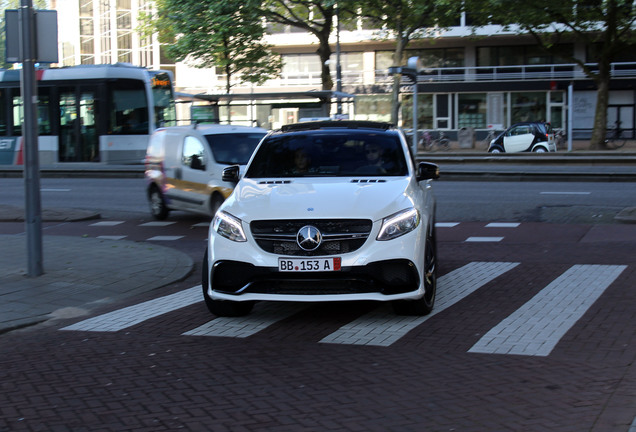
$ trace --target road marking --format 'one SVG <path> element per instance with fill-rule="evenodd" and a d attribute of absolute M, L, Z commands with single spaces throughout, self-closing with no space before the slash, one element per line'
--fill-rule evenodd
<path fill-rule="evenodd" d="M 437 222 L 439 223 L 435 223 L 435 227 L 442 228 L 451 228 L 456 226 L 460 224 L 456 222 Z"/>
<path fill-rule="evenodd" d="M 264 329 L 273 324 L 301 311 L 296 303 L 270 302 L 257 305 L 252 313 L 244 317 L 236 318 L 229 318 L 219 317 L 199 327 L 182 334 L 189 336 L 212 336 L 223 337 L 246 338 Z"/>
<path fill-rule="evenodd" d="M 490 223 L 485 226 L 488 228 L 514 228 L 519 227 L 520 223 L 507 223 L 498 222 L 494 223 Z"/>
<path fill-rule="evenodd" d="M 483 336 L 469 351 L 473 353 L 508 354 L 535 356 L 547 356 L 565 334 L 582 316 L 627 266 L 618 265 L 575 265 L 547 286 L 520 308 Z"/>
<path fill-rule="evenodd" d="M 100 221 L 102 222 L 98 222 L 90 224 L 89 226 L 115 226 L 124 223 L 124 221 Z"/>
<path fill-rule="evenodd" d="M 111 235 L 113 236 L 107 235 L 103 235 L 105 236 L 98 236 L 96 237 L 100 239 L 113 240 L 119 240 L 123 239 L 127 237 L 126 235 L 119 236 Z"/>
<path fill-rule="evenodd" d="M 553 195 L 589 195 L 592 193 L 590 192 L 569 192 L 565 191 L 561 192 L 557 191 L 547 191 L 545 192 L 540 192 L 540 194 Z"/>
<path fill-rule="evenodd" d="M 149 238 L 145 241 L 173 241 L 178 240 L 185 237 L 186 236 L 155 236 L 150 238 Z"/>
<path fill-rule="evenodd" d="M 470 237 L 465 240 L 465 242 L 497 242 L 501 241 L 505 237 Z"/>
<path fill-rule="evenodd" d="M 150 227 L 160 227 L 167 226 L 177 223 L 173 221 L 154 221 L 152 222 L 147 222 L 139 225 L 139 226 Z"/>
<path fill-rule="evenodd" d="M 210 222 L 200 222 L 202 223 L 193 224 L 192 227 L 201 227 L 208 228 L 210 224 Z"/>
<path fill-rule="evenodd" d="M 197 286 L 166 296 L 151 300 L 82 321 L 63 328 L 60 330 L 107 332 L 115 332 L 140 323 L 144 321 L 172 311 L 181 308 L 197 303 L 203 300 L 202 291 L 201 286 Z"/>
<path fill-rule="evenodd" d="M 60 188 L 41 188 L 40 191 L 43 192 L 70 192 L 71 190 L 72 189 Z"/>
<path fill-rule="evenodd" d="M 502 262 L 472 262 L 439 278 L 438 282 L 436 303 L 432 313 L 424 317 L 396 316 L 389 307 L 376 309 L 352 322 L 345 325 L 335 332 L 322 339 L 321 343 L 385 346 L 391 345 L 413 329 L 432 317 L 455 304 L 467 296 L 499 276 L 516 267 L 520 263 Z"/>

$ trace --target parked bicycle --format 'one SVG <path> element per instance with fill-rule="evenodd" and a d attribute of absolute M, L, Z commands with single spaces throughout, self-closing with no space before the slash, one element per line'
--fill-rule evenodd
<path fill-rule="evenodd" d="M 608 131 L 606 141 L 605 139 L 605 144 L 608 149 L 616 149 L 620 148 L 624 146 L 626 142 L 626 138 L 623 133 L 624 131 L 621 127 L 621 121 L 615 121 L 615 127 Z"/>
<path fill-rule="evenodd" d="M 556 149 L 558 150 L 565 149 L 567 145 L 567 138 L 564 129 L 559 128 L 555 130 L 555 141 Z"/>
<path fill-rule="evenodd" d="M 440 131 L 437 138 L 433 139 L 429 130 L 425 130 L 422 134 L 420 141 L 420 145 L 424 150 L 428 151 L 432 151 L 436 149 L 445 151 L 450 150 L 450 141 L 445 135 L 444 131 Z"/>
<path fill-rule="evenodd" d="M 481 147 L 485 149 L 489 149 L 491 141 L 496 138 L 496 132 L 494 129 L 490 129 L 487 136 L 481 142 Z"/>

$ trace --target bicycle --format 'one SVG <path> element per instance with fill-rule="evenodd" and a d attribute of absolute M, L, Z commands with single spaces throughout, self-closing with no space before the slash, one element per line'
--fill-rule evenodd
<path fill-rule="evenodd" d="M 557 150 L 566 148 L 566 137 L 564 129 L 556 129 L 554 134 L 555 140 L 555 145 Z"/>
<path fill-rule="evenodd" d="M 626 142 L 626 137 L 623 136 L 623 130 L 620 126 L 620 121 L 617 121 L 614 128 L 610 131 L 605 141 L 606 147 L 611 150 L 618 149 L 624 146 Z"/>
<path fill-rule="evenodd" d="M 490 129 L 487 136 L 481 142 L 481 147 L 487 149 L 490 147 L 490 142 L 491 144 L 492 140 L 496 138 L 496 133 L 494 129 Z"/>
<path fill-rule="evenodd" d="M 433 139 L 429 131 L 425 130 L 422 135 L 422 137 L 420 140 L 420 146 L 424 148 L 424 150 L 429 151 L 435 150 L 435 148 L 446 151 L 450 150 L 450 140 L 448 139 L 443 131 L 440 131 L 437 138 Z"/>

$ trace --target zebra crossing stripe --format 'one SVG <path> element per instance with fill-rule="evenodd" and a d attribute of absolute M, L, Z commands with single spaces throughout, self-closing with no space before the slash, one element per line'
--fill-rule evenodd
<path fill-rule="evenodd" d="M 166 296 L 151 300 L 121 309 L 85 320 L 63 328 L 60 330 L 106 332 L 115 332 L 140 323 L 144 321 L 192 304 L 202 301 L 203 299 L 201 286 L 197 286 Z"/>
<path fill-rule="evenodd" d="M 378 308 L 352 322 L 345 325 L 335 332 L 322 339 L 321 343 L 385 346 L 389 346 L 426 320 L 448 308 L 499 276 L 516 267 L 520 263 L 500 262 L 472 262 L 439 278 L 437 289 L 437 296 L 435 306 L 431 314 L 423 317 L 397 316 L 388 308 Z"/>
<path fill-rule="evenodd" d="M 233 317 L 231 318 L 219 317 L 199 327 L 184 333 L 182 335 L 193 336 L 214 336 L 240 338 L 246 338 L 264 329 L 273 324 L 301 311 L 297 304 L 291 303 L 269 303 L 259 304 L 257 308 L 250 314 L 244 317 L 238 318 Z"/>
<path fill-rule="evenodd" d="M 468 352 L 475 353 L 502 354 L 511 354 L 533 356 L 547 356 L 565 334 L 583 315 L 621 273 L 627 267 L 622 265 L 574 265 L 542 290 L 529 301 L 484 335 Z"/>

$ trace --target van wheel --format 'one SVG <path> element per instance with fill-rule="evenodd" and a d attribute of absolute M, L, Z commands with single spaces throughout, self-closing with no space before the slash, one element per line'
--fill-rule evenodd
<path fill-rule="evenodd" d="M 169 213 L 169 210 L 165 203 L 164 197 L 160 191 L 156 186 L 152 186 L 148 194 L 149 201 L 150 211 L 153 217 L 158 220 L 162 220 L 166 219 Z"/>
<path fill-rule="evenodd" d="M 207 291 L 209 282 L 208 253 L 208 249 L 206 248 L 202 264 L 202 288 L 204 300 L 209 311 L 214 315 L 218 317 L 238 317 L 248 315 L 251 311 L 254 305 L 254 301 L 236 302 L 232 301 L 216 300 L 210 298 Z"/>
<path fill-rule="evenodd" d="M 217 193 L 216 193 L 211 197 L 210 202 L 210 209 L 211 217 L 214 217 L 219 208 L 224 201 L 223 197 Z"/>

